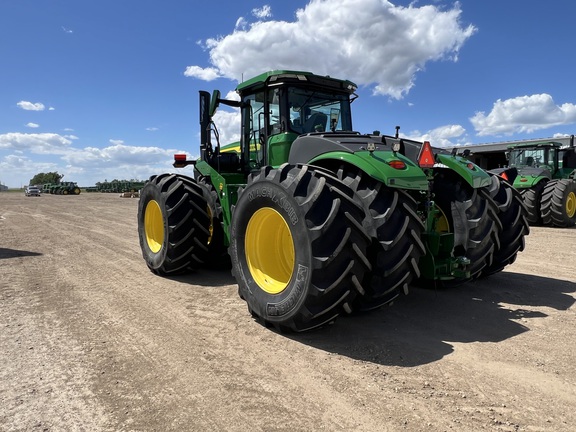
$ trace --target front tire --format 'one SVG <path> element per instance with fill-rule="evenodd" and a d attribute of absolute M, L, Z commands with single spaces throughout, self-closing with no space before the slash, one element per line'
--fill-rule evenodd
<path fill-rule="evenodd" d="M 143 256 L 151 271 L 160 275 L 168 275 L 182 273 L 203 263 L 207 248 L 209 219 L 206 210 L 206 203 L 202 195 L 202 191 L 193 179 L 185 176 L 172 174 L 163 174 L 158 176 L 153 176 L 142 190 L 138 210 L 138 226 L 139 238 Z"/>
<path fill-rule="evenodd" d="M 575 226 L 576 222 L 576 182 L 569 179 L 564 179 L 560 180 L 553 180 L 548 182 L 545 187 L 542 196 L 541 210 L 543 223 L 546 225 L 552 225 L 563 228 Z"/>
<path fill-rule="evenodd" d="M 272 325 L 281 330 L 303 331 L 331 322 L 343 311 L 350 311 L 349 303 L 361 288 L 360 282 L 369 265 L 365 253 L 369 241 L 361 226 L 364 211 L 353 201 L 353 193 L 337 179 L 316 171 L 308 166 L 286 164 L 277 169 L 266 167 L 249 178 L 246 188 L 241 191 L 232 216 L 230 253 L 233 274 L 238 282 L 240 295 L 246 302 L 251 313 L 265 325 Z"/>

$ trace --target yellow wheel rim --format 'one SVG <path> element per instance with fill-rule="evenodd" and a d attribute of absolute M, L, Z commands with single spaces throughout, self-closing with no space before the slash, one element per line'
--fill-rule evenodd
<path fill-rule="evenodd" d="M 436 216 L 435 227 L 435 231 L 439 233 L 446 233 L 450 232 L 450 225 L 446 216 L 442 209 L 436 205 L 436 209 L 438 212 Z"/>
<path fill-rule="evenodd" d="M 567 197 L 566 204 L 566 212 L 568 217 L 571 218 L 576 214 L 576 195 L 574 192 L 570 192 Z"/>
<path fill-rule="evenodd" d="M 155 200 L 150 200 L 146 206 L 144 218 L 144 228 L 146 236 L 146 239 L 148 246 L 153 253 L 158 253 L 161 249 L 164 242 L 164 226 L 162 212 L 159 205 Z"/>
<path fill-rule="evenodd" d="M 291 280 L 295 262 L 295 249 L 290 229 L 284 218 L 274 209 L 266 207 L 260 209 L 253 214 L 247 226 L 245 241 L 245 251 L 248 267 L 252 276 L 261 289 L 270 294 L 278 294 L 285 290 Z"/>

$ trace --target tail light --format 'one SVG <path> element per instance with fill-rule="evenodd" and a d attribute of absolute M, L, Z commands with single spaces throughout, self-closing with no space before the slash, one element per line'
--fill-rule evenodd
<path fill-rule="evenodd" d="M 399 160 L 391 160 L 393 161 L 388 161 L 388 165 L 395 169 L 400 170 L 404 169 L 406 168 L 406 164 L 403 161 Z"/>

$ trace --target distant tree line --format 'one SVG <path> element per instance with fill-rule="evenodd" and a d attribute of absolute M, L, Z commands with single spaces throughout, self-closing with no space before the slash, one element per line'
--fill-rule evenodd
<path fill-rule="evenodd" d="M 31 179 L 29 184 L 32 185 L 53 184 L 59 184 L 64 175 L 57 172 L 50 172 L 48 173 L 38 173 Z"/>

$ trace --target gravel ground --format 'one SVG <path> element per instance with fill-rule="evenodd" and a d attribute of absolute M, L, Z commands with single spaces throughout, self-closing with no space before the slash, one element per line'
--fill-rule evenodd
<path fill-rule="evenodd" d="M 142 259 L 138 241 L 136 215 L 138 200 L 105 194 L 30 197 L 13 193 L 0 193 L 0 420 L 0 431 L 479 431 L 572 431 L 576 422 L 576 314 L 575 299 L 576 229 L 533 228 L 517 261 L 497 275 L 449 291 L 412 287 L 410 294 L 391 306 L 362 316 L 344 317 L 329 327 L 303 334 L 281 335 L 252 320 L 229 272 L 201 271 L 185 276 L 162 278 L 151 274 Z"/>

